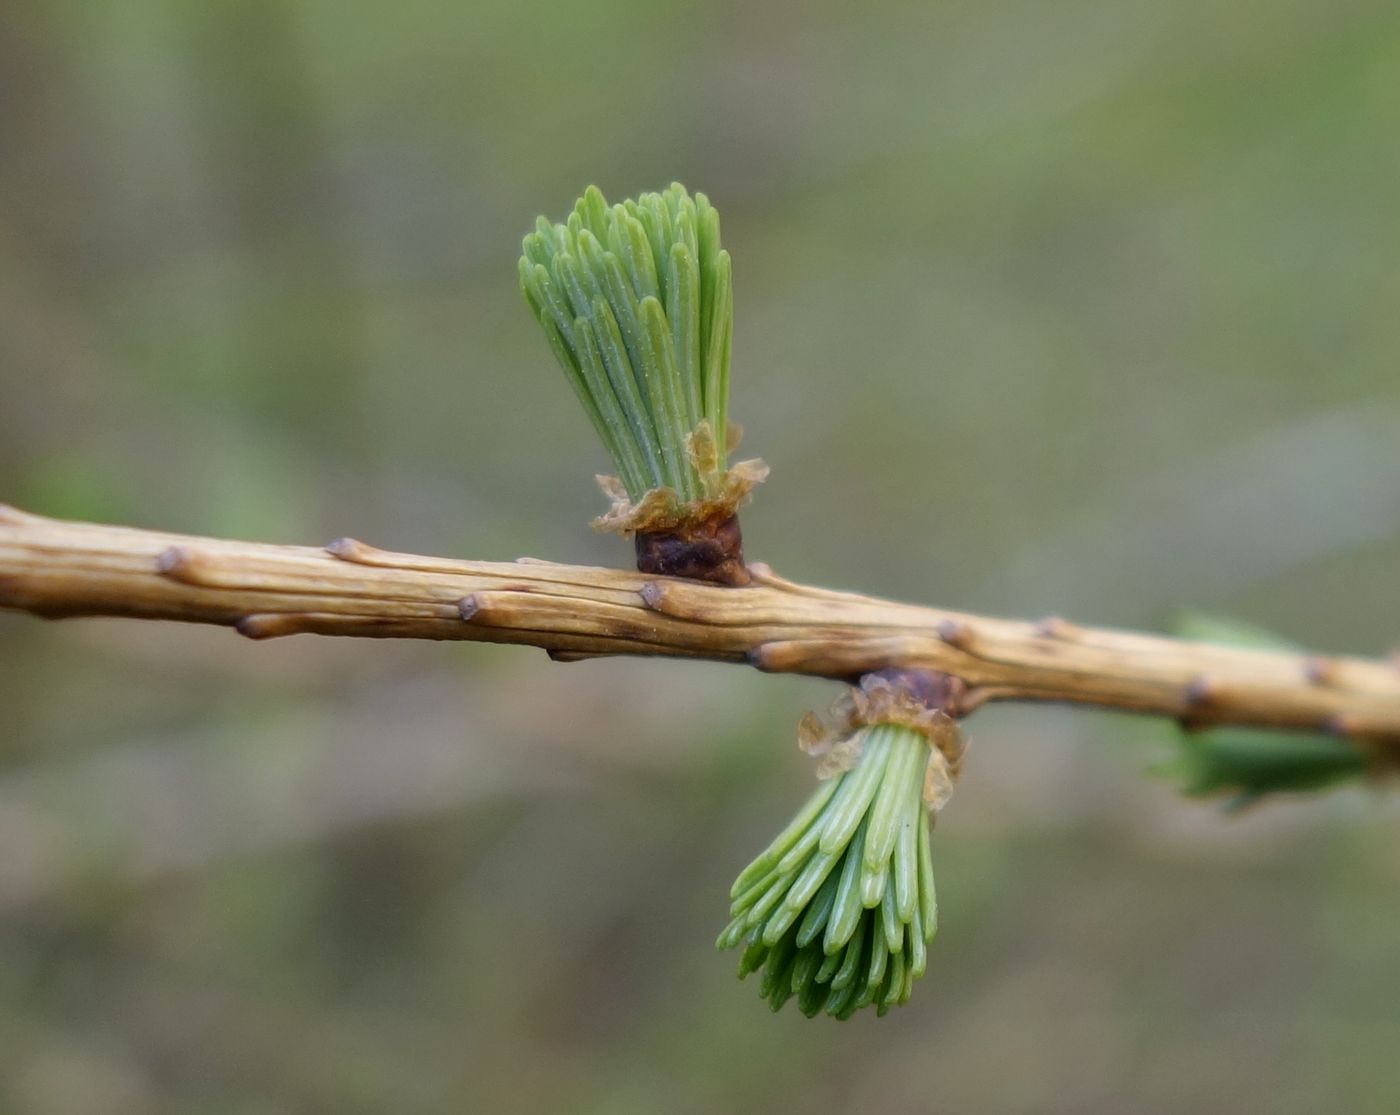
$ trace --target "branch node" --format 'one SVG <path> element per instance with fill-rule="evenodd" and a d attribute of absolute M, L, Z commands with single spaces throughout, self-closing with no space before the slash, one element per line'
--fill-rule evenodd
<path fill-rule="evenodd" d="M 905 694 L 923 708 L 940 712 L 950 718 L 956 719 L 963 715 L 963 706 L 969 692 L 968 687 L 962 679 L 940 671 L 920 668 L 888 667 L 865 675 L 860 681 L 863 688 L 885 684 L 896 692 Z"/>
<path fill-rule="evenodd" d="M 579 662 L 596 658 L 612 657 L 608 655 L 577 651 L 565 650 L 554 648 L 548 648 L 545 653 L 553 661 L 563 663 Z"/>
<path fill-rule="evenodd" d="M 161 575 L 182 583 L 198 586 L 207 584 L 211 562 L 209 555 L 180 546 L 170 546 L 159 554 L 156 559 L 156 568 Z"/>
<path fill-rule="evenodd" d="M 1182 730 L 1188 732 L 1198 731 L 1210 724 L 1212 719 L 1207 713 L 1208 708 L 1219 698 L 1219 686 L 1204 674 L 1199 674 L 1190 680 L 1183 691 L 1183 700 L 1186 710 L 1177 719 Z"/>
<path fill-rule="evenodd" d="M 286 636 L 303 632 L 305 628 L 296 614 L 250 614 L 241 617 L 233 624 L 237 633 L 252 640 L 262 640 Z"/>
<path fill-rule="evenodd" d="M 1336 713 L 1326 718 L 1321 728 L 1326 734 L 1343 739 L 1358 739 L 1363 735 L 1359 725 L 1353 718 L 1344 713 Z"/>
<path fill-rule="evenodd" d="M 1208 704 L 1217 696 L 1217 687 L 1208 676 L 1201 674 L 1191 679 L 1186 687 L 1184 695 L 1185 701 L 1188 706 L 1194 708 L 1199 708 Z"/>
<path fill-rule="evenodd" d="M 935 752 L 935 762 L 923 781 L 925 801 L 933 811 L 943 806 L 960 774 L 967 746 L 957 723 L 957 705 L 967 689 L 961 680 L 935 670 L 891 668 L 868 673 L 838 697 L 831 707 L 829 725 L 810 712 L 799 725 L 799 745 L 805 752 L 823 758 L 817 774 L 820 779 L 851 768 L 859 756 L 859 727 L 895 723 L 924 735 Z"/>
<path fill-rule="evenodd" d="M 350 537 L 341 537 L 330 542 L 323 548 L 328 554 L 338 559 L 357 564 L 378 564 L 377 558 L 383 551 Z"/>
<path fill-rule="evenodd" d="M 644 607 L 665 616 L 697 623 L 723 626 L 734 621 L 729 618 L 734 598 L 730 593 L 742 590 L 730 589 L 721 595 L 714 585 L 677 579 L 661 579 L 644 582 L 636 591 Z"/>
<path fill-rule="evenodd" d="M 639 595 L 644 605 L 648 608 L 655 611 L 664 611 L 664 605 L 666 592 L 664 584 L 654 581 L 648 581 L 643 584 L 639 591 Z"/>
<path fill-rule="evenodd" d="M 1081 628 L 1058 615 L 1051 615 L 1043 618 L 1037 622 L 1034 629 L 1036 634 L 1044 638 L 1065 641 L 1077 640 L 1082 634 Z"/>
<path fill-rule="evenodd" d="M 1334 659 L 1319 655 L 1314 655 L 1306 659 L 1303 671 L 1306 680 L 1311 684 L 1322 687 L 1335 685 L 1339 679 L 1340 664 Z"/>
<path fill-rule="evenodd" d="M 469 622 L 474 620 L 481 608 L 482 604 L 478 594 L 472 593 L 458 600 L 457 609 L 462 620 Z"/>
<path fill-rule="evenodd" d="M 811 592 L 809 588 L 782 576 L 774 571 L 770 563 L 760 561 L 749 563 L 747 567 L 752 583 L 784 590 L 799 592 Z"/>
<path fill-rule="evenodd" d="M 743 586 L 751 583 L 751 577 L 744 563 L 739 516 L 731 511 L 726 517 L 704 518 L 668 530 L 638 530 L 634 537 L 637 569 L 643 573 L 676 576 L 720 585 Z"/>
<path fill-rule="evenodd" d="M 948 619 L 939 623 L 936 628 L 939 638 L 946 644 L 960 650 L 969 651 L 974 641 L 974 633 L 970 625 L 961 620 Z"/>

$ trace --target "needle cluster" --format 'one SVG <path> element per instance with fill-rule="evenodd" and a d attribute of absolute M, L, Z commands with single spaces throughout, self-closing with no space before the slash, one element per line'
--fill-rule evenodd
<path fill-rule="evenodd" d="M 731 891 L 731 921 L 717 941 L 718 949 L 743 948 L 738 971 L 741 979 L 762 969 L 760 992 L 775 1011 L 795 995 L 800 1010 L 809 1017 L 823 1011 L 843 1021 L 860 1008 L 873 1005 L 880 1014 L 908 1000 L 914 983 L 927 969 L 927 947 L 936 930 L 937 910 L 923 791 L 931 749 L 926 735 L 905 725 L 881 723 L 859 729 L 859 756 L 853 768 L 825 781 L 790 824 L 739 876 Z"/>
<path fill-rule="evenodd" d="M 725 466 L 732 313 L 731 261 L 720 245 L 719 215 L 703 194 L 691 195 L 678 183 L 665 190 L 609 206 L 599 189 L 590 186 L 563 224 L 539 218 L 535 231 L 524 237 L 519 272 L 523 294 L 613 461 L 630 498 L 638 502 L 648 490 L 669 489 L 682 501 L 694 502 L 712 495 Z M 706 451 L 693 453 L 691 439 L 703 426 L 708 430 Z"/>

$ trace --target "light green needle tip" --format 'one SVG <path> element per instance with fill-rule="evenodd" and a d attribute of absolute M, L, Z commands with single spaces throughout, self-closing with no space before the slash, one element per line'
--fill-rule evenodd
<path fill-rule="evenodd" d="M 680 184 L 610 206 L 599 189 L 590 185 L 562 224 L 541 217 L 523 241 L 519 271 L 522 293 L 634 502 L 653 488 L 671 488 L 682 501 L 700 500 L 709 490 L 713 474 L 702 474 L 689 453 L 688 438 L 703 422 L 709 425 L 716 447 L 712 469 L 723 471 L 727 454 L 728 392 L 733 307 L 730 257 L 720 244 L 718 215 L 704 194 L 691 195 Z"/>
<path fill-rule="evenodd" d="M 927 946 L 936 929 L 936 905 L 929 847 L 929 826 L 922 795 L 930 746 L 923 734 L 901 725 L 881 724 L 867 729 L 856 766 L 824 783 L 788 827 L 741 874 L 732 892 L 731 920 L 716 943 L 719 949 L 743 948 L 739 977 L 762 970 L 760 991 L 775 1011 L 795 995 L 800 1010 L 809 1017 L 822 1012 L 843 1020 L 865 1005 L 881 1013 L 908 1000 L 914 982 L 927 968 Z"/>

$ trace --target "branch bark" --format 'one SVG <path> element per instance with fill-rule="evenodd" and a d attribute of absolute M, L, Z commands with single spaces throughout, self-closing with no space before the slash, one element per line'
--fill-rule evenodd
<path fill-rule="evenodd" d="M 896 667 L 937 671 L 959 680 L 950 713 L 963 716 L 992 699 L 1069 702 L 1171 717 L 1192 728 L 1223 724 L 1329 732 L 1366 744 L 1400 747 L 1400 662 L 1270 653 L 1074 625 L 1062 620 L 1012 621 L 904 604 L 796 584 L 756 564 L 752 584 L 734 589 L 625 571 L 537 561 L 477 562 L 393 553 L 343 538 L 322 549 L 238 542 L 47 519 L 0 505 L 0 607 L 52 618 L 105 615 L 228 625 L 254 639 L 300 634 L 471 640 L 539 646 L 561 661 L 608 655 L 655 655 L 752 664 L 762 670 L 851 680 L 871 671 Z"/>

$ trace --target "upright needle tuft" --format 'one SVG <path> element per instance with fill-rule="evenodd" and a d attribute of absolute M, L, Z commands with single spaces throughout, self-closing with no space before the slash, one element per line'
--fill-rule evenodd
<path fill-rule="evenodd" d="M 728 423 L 728 399 L 733 309 L 731 257 L 720 245 L 719 216 L 704 194 L 691 195 L 680 184 L 610 206 L 598 188 L 590 186 L 562 224 L 542 218 L 524 239 L 519 271 L 523 294 L 618 473 L 599 479 L 614 505 L 594 526 L 636 536 L 639 569 L 731 584 L 748 583 L 736 511 L 768 471 L 761 461 L 745 461 L 728 468 L 727 458 L 737 433 Z"/>

